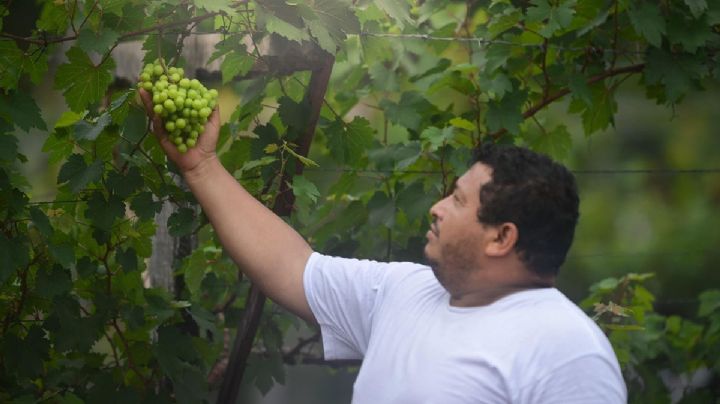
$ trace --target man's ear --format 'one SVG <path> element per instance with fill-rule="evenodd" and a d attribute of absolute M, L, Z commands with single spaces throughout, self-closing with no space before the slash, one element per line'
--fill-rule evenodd
<path fill-rule="evenodd" d="M 499 257 L 504 256 L 512 252 L 518 240 L 519 234 L 518 227 L 513 223 L 508 222 L 490 227 L 490 238 L 489 243 L 486 244 L 486 254 L 489 256 Z"/>

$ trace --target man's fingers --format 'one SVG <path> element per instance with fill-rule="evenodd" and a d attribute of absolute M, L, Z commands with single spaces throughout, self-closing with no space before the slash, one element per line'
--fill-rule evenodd
<path fill-rule="evenodd" d="M 167 138 L 166 134 L 162 125 L 162 122 L 159 116 L 154 112 L 152 99 L 150 93 L 143 89 L 139 89 L 139 93 L 147 114 L 150 118 L 152 122 L 152 128 L 154 133 L 162 138 Z"/>
<path fill-rule="evenodd" d="M 151 95 L 144 89 L 140 88 L 142 89 L 139 89 L 139 94 L 148 115 L 153 116 L 154 116 L 153 106 L 152 101 Z"/>

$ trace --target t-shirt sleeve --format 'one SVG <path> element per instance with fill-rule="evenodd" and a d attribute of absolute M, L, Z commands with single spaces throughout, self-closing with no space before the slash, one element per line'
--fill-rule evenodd
<path fill-rule="evenodd" d="M 551 403 L 564 404 L 627 404 L 627 390 L 621 374 L 618 368 L 600 355 L 589 354 L 578 357 L 556 367 L 541 379 L 531 385 L 520 389 L 521 398 L 518 402 L 530 404 Z"/>
<path fill-rule="evenodd" d="M 313 252 L 306 266 L 303 280 L 307 300 L 311 309 L 321 328 L 325 359 L 362 359 L 367 349 L 371 331 L 373 314 L 380 300 L 381 288 L 387 273 L 388 264 L 372 261 L 332 257 Z"/>

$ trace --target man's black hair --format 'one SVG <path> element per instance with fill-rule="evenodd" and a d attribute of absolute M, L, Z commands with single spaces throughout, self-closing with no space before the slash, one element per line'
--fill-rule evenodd
<path fill-rule="evenodd" d="M 489 225 L 497 225 L 510 221 L 517 226 L 519 234 L 515 249 L 521 259 L 528 269 L 542 276 L 557 274 L 572 243 L 578 218 L 579 199 L 574 176 L 563 166 L 553 161 L 548 157 L 525 148 L 509 145 L 497 145 L 490 143 L 482 143 L 474 152 L 473 163 L 480 162 L 492 168 L 492 180 L 481 187 L 480 194 L 480 208 L 477 215 L 480 222 Z"/>

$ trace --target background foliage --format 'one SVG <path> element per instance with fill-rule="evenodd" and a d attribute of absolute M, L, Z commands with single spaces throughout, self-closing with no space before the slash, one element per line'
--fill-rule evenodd
<path fill-rule="evenodd" d="M 265 392 L 284 378 L 282 363 L 312 362 L 306 349 L 318 336 L 276 307 L 264 305 L 225 254 L 192 197 L 177 180 L 148 128 L 134 90 L 115 79 L 114 49 L 126 41 L 142 41 L 145 63 L 161 55 L 184 67 L 184 39 L 210 32 L 222 34 L 209 61 L 221 60 L 218 86 L 239 96 L 222 129 L 219 149 L 222 162 L 249 191 L 288 219 L 320 252 L 385 260 L 420 260 L 430 205 L 451 189 L 454 178 L 465 170 L 471 148 L 483 141 L 523 144 L 565 161 L 575 158 L 571 152 L 576 132 L 589 136 L 612 127 L 618 113 L 617 90 L 626 85 L 641 89 L 645 102 L 676 108 L 692 93 L 718 84 L 720 4 L 703 0 L 631 1 L 580 0 L 488 1 L 332 1 L 125 0 L 8 2 L 0 6 L 0 333 L 0 399 L 16 402 L 201 402 L 226 397 L 214 374 L 240 384 L 216 365 L 227 358 L 228 340 L 249 334 L 254 346 L 249 356 L 229 366 L 247 369 L 243 381 Z M 648 284 L 664 285 L 658 275 L 625 273 L 595 283 L 583 304 L 607 331 L 622 363 L 633 402 L 708 402 L 718 395 L 720 320 L 720 292 L 697 282 L 698 310 L 658 311 Z M 145 288 L 142 279 L 157 225 L 154 217 L 165 200 L 179 207 L 166 223 L 173 237 L 196 235 L 199 245 L 173 268 L 183 287 L 172 294 L 160 288 Z M 29 162 L 17 143 L 30 129 L 47 134 L 43 148 L 51 164 L 59 165 L 56 194 L 48 200 L 37 198 L 21 167 Z M 46 121 L 37 89 L 59 54 L 64 56 L 55 72 L 52 86 L 63 94 L 67 107 L 55 122 Z M 711 236 L 695 242 L 710 249 L 719 241 Z M 245 322 L 251 311 L 260 315 L 257 325 Z M 323 67 L 332 66 L 332 75 L 322 84 Z M 287 347 L 300 334 L 300 344 Z"/>

